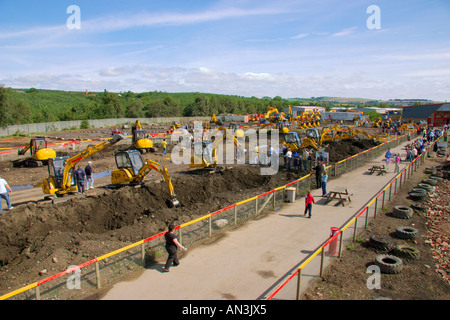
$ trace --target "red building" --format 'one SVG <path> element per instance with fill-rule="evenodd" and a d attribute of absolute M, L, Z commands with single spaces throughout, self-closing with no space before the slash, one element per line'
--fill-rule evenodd
<path fill-rule="evenodd" d="M 418 123 L 421 121 L 433 126 L 437 127 L 441 127 L 445 124 L 450 124 L 450 103 L 444 103 L 442 104 L 436 104 L 413 106 L 403 107 L 402 115 L 402 119 L 406 121 L 410 121 L 412 120 Z"/>

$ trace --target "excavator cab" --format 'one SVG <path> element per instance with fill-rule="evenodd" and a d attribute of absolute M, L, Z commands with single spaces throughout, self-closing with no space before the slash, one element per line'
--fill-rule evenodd
<path fill-rule="evenodd" d="M 154 170 L 162 174 L 167 185 L 171 196 L 171 199 L 167 201 L 168 207 L 175 207 L 179 205 L 179 201 L 177 200 L 169 174 L 165 166 L 161 166 L 156 162 L 149 160 L 146 162 L 143 161 L 141 154 L 138 150 L 128 150 L 126 151 L 118 151 L 115 155 L 117 170 L 112 171 L 111 176 L 112 185 L 117 186 L 128 184 L 140 184 L 151 170 Z"/>
<path fill-rule="evenodd" d="M 49 159 L 48 166 L 49 178 L 44 180 L 48 183 L 43 184 L 44 193 L 49 194 L 53 194 L 59 189 L 63 187 L 64 181 L 64 172 L 67 159 L 69 159 L 69 156 L 65 156 L 59 157 Z M 76 192 L 76 185 L 75 180 L 73 174 L 73 168 L 69 171 L 70 181 L 70 188 L 69 192 Z"/>

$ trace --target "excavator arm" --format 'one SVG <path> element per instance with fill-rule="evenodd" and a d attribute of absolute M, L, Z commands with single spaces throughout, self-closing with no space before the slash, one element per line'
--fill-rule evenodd
<path fill-rule="evenodd" d="M 48 179 L 44 179 L 43 188 L 44 193 L 55 194 L 65 194 L 71 191 L 72 171 L 76 164 L 82 160 L 87 158 L 98 152 L 110 147 L 119 141 L 126 138 L 121 134 L 114 134 L 113 138 L 102 142 L 94 146 L 90 146 L 80 153 L 64 160 L 64 163 L 62 175 L 62 179 L 56 177 L 49 177 Z M 60 183 L 55 182 L 60 179 Z"/>

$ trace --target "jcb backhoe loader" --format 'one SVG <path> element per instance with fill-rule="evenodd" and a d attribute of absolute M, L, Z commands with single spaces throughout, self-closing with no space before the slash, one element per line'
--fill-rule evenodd
<path fill-rule="evenodd" d="M 49 177 L 43 180 L 42 189 L 44 193 L 58 196 L 62 196 L 77 191 L 75 180 L 73 174 L 74 168 L 78 162 L 93 155 L 98 152 L 110 147 L 126 137 L 121 134 L 114 134 L 113 138 L 104 141 L 94 146 L 90 146 L 80 153 L 71 157 L 68 156 L 51 158 L 48 163 Z"/>
<path fill-rule="evenodd" d="M 144 164 L 141 154 L 138 150 L 128 150 L 115 153 L 115 158 L 117 169 L 111 172 L 111 182 L 113 186 L 118 186 L 126 184 L 141 184 L 151 170 L 154 170 L 162 174 L 168 187 L 171 198 L 168 202 L 169 207 L 175 207 L 179 205 L 179 201 L 176 199 L 176 195 L 166 166 L 162 166 L 158 163 L 148 159 Z"/>

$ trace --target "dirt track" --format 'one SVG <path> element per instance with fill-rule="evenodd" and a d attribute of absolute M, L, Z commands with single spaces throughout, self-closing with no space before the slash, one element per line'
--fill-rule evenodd
<path fill-rule="evenodd" d="M 126 187 L 116 190 L 98 188 L 89 191 L 87 197 L 74 197 L 57 205 L 50 202 L 34 201 L 15 206 L 13 210 L 0 217 L 0 260 L 2 267 L 0 271 L 0 294 L 7 293 L 24 285 L 47 277 L 64 270 L 70 265 L 77 265 L 89 260 L 165 230 L 168 223 L 180 224 L 253 196 L 286 184 L 300 177 L 301 173 L 282 170 L 274 176 L 261 176 L 259 168 L 244 165 L 227 170 L 223 174 L 193 175 L 184 173 L 187 168 L 174 166 L 164 157 L 157 153 L 144 156 L 168 165 L 177 197 L 181 204 L 178 208 L 169 209 L 165 204 L 165 200 L 169 198 L 166 183 L 159 183 L 160 175 L 154 171 L 143 188 Z M 13 168 L 11 163 L 2 163 L 0 168 L 1 176 L 7 180 L 11 186 L 16 186 L 29 184 L 38 185 L 47 174 L 47 168 Z M 333 145 L 330 154 L 330 160 L 335 162 L 374 146 L 373 141 L 363 140 L 363 142 L 342 141 Z M 92 158 L 96 172 L 114 169 L 115 147 L 95 154 Z M 95 182 L 97 187 L 105 178 Z"/>

